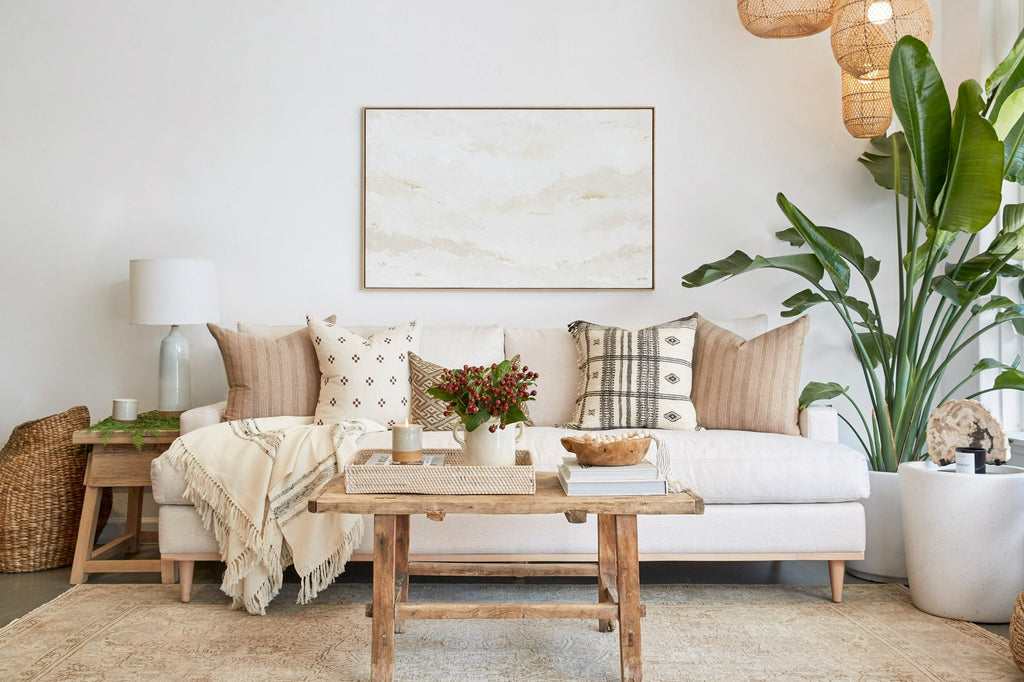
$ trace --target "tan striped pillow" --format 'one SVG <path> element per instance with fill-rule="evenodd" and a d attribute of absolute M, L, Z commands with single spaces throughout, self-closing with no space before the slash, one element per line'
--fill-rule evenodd
<path fill-rule="evenodd" d="M 238 419 L 277 416 L 311 416 L 315 412 L 320 389 L 320 373 L 317 357 L 307 329 L 303 328 L 276 339 L 269 339 L 236 332 L 211 323 L 207 325 L 220 348 L 227 377 L 228 393 L 224 419 L 228 421 Z"/>
<path fill-rule="evenodd" d="M 788 324 L 748 340 L 716 325 L 702 317 L 698 318 L 694 351 L 692 401 L 695 407 L 698 424 L 703 428 L 741 430 L 799 435 L 798 412 L 802 350 L 809 322 L 805 316 Z"/>

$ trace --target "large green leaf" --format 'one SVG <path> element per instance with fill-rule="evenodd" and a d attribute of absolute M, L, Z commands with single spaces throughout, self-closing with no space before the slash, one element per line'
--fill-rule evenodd
<path fill-rule="evenodd" d="M 976 295 L 968 289 L 960 286 L 948 276 L 939 276 L 932 279 L 932 288 L 934 291 L 953 303 L 958 307 L 962 307 L 966 305 L 976 298 Z"/>
<path fill-rule="evenodd" d="M 813 251 L 839 291 L 844 293 L 848 290 L 850 282 L 850 272 L 849 267 L 840 253 L 820 228 L 811 221 L 780 192 L 777 196 L 778 204 L 793 226 L 804 240 L 809 248 Z"/>
<path fill-rule="evenodd" d="M 918 39 L 908 35 L 899 40 L 893 50 L 890 61 L 890 91 L 894 110 L 902 124 L 913 161 L 912 178 L 921 215 L 927 225 L 935 225 L 937 218 L 935 208 L 946 178 L 950 152 L 950 133 L 952 120 L 949 101 L 944 84 L 926 45 Z"/>
<path fill-rule="evenodd" d="M 1024 334 L 1024 305 L 1013 305 L 1003 309 L 996 315 L 995 322 L 1000 324 L 1009 320 L 1018 333 Z"/>
<path fill-rule="evenodd" d="M 744 252 L 737 250 L 724 259 L 702 265 L 690 273 L 683 275 L 682 280 L 682 286 L 688 288 L 699 287 L 721 279 L 745 272 L 753 260 Z"/>
<path fill-rule="evenodd" d="M 991 124 L 979 114 L 984 105 L 980 84 L 970 79 L 961 84 L 952 124 L 952 140 L 947 177 L 940 204 L 938 222 L 939 229 L 948 231 L 977 232 L 984 228 L 997 213 L 1001 204 L 1004 148 Z"/>
<path fill-rule="evenodd" d="M 797 293 L 782 301 L 782 306 L 787 309 L 781 313 L 781 317 L 795 317 L 801 314 L 810 308 L 820 303 L 827 302 L 828 299 L 808 289 L 805 289 Z"/>
<path fill-rule="evenodd" d="M 872 281 L 877 275 L 880 267 L 880 262 L 873 257 L 865 256 L 862 245 L 852 234 L 832 227 L 818 226 L 818 228 L 826 238 L 844 258 L 863 274 L 868 281 Z M 789 228 L 775 233 L 776 238 L 798 247 L 805 245 L 806 241 L 795 228 Z"/>
<path fill-rule="evenodd" d="M 993 387 L 997 389 L 1007 389 L 1024 390 L 1024 372 L 1018 369 L 1010 368 L 1004 371 L 997 376 L 993 383 Z"/>
<path fill-rule="evenodd" d="M 848 392 L 849 386 L 844 387 L 836 382 L 809 382 L 801 392 L 798 403 L 800 411 L 818 400 L 828 400 L 844 394 Z"/>
<path fill-rule="evenodd" d="M 788 243 L 792 246 L 797 247 L 804 245 L 805 241 L 800 235 L 798 231 L 793 228 L 787 228 L 783 230 L 775 232 L 775 236 L 780 240 Z"/>
<path fill-rule="evenodd" d="M 877 184 L 887 189 L 895 190 L 896 166 L 897 160 L 894 153 L 894 149 L 899 155 L 900 193 L 904 196 L 909 196 L 912 181 L 910 155 L 903 132 L 899 130 L 888 137 L 876 137 L 871 140 L 872 145 L 878 149 L 879 153 L 866 152 L 857 160 L 868 169 Z"/>
<path fill-rule="evenodd" d="M 889 359 L 893 357 L 895 346 L 895 341 L 894 337 L 888 334 L 884 335 L 882 345 L 878 343 L 876 335 L 870 332 L 863 332 L 856 335 L 863 346 L 873 369 L 884 363 L 888 364 Z"/>
<path fill-rule="evenodd" d="M 911 281 L 915 282 L 923 276 L 928 263 L 929 255 L 933 246 L 933 242 L 937 241 L 937 261 L 940 262 L 945 259 L 958 235 L 952 232 L 933 230 L 926 230 L 927 238 L 916 250 L 914 270 L 911 274 Z M 905 254 L 903 261 L 904 270 L 910 270 L 910 254 Z"/>
<path fill-rule="evenodd" d="M 1024 204 L 1007 204 L 1004 208 L 1003 212 L 1001 233 L 1008 232 L 1013 232 L 1019 235 L 1024 231 Z M 1019 239 L 1017 249 L 1024 245 Z"/>
<path fill-rule="evenodd" d="M 994 296 L 983 303 L 975 304 L 971 309 L 972 316 L 980 313 L 992 310 L 1000 310 L 1017 304 L 1013 300 L 1003 296 Z"/>
<path fill-rule="evenodd" d="M 988 96 L 992 98 L 989 115 L 994 118 L 999 115 L 1004 104 L 1011 95 L 1024 85 L 1024 30 L 1018 36 L 1010 51 L 986 80 L 985 89 Z"/>
<path fill-rule="evenodd" d="M 1003 138 L 1004 152 L 1004 178 L 1009 181 L 1024 185 L 1024 116 L 1021 116 Z"/>
<path fill-rule="evenodd" d="M 824 268 L 814 254 L 800 254 L 772 257 L 756 256 L 752 259 L 741 251 L 736 251 L 727 258 L 701 266 L 682 277 L 682 286 L 689 288 L 699 287 L 721 279 L 764 268 L 780 269 L 795 273 L 814 283 L 819 282 L 824 275 Z"/>

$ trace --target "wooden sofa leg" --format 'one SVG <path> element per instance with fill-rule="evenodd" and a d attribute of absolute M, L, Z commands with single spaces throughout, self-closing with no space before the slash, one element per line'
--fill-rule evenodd
<path fill-rule="evenodd" d="M 828 560 L 829 571 L 832 599 L 834 603 L 841 603 L 842 599 L 842 593 L 844 584 L 845 560 Z"/>
<path fill-rule="evenodd" d="M 178 560 L 178 569 L 180 585 L 180 597 L 182 602 L 188 602 L 191 597 L 192 585 L 195 562 L 194 560 Z"/>

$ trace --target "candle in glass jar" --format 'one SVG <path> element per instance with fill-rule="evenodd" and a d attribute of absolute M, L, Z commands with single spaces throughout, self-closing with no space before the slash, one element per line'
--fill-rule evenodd
<path fill-rule="evenodd" d="M 397 464 L 418 463 L 422 461 L 422 425 L 405 423 L 401 425 L 397 424 L 392 427 L 392 461 Z"/>

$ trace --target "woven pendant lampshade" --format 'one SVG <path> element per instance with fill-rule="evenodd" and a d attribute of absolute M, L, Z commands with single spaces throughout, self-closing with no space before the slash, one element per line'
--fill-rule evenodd
<path fill-rule="evenodd" d="M 872 80 L 860 80 L 844 71 L 842 75 L 842 107 L 844 124 L 849 133 L 856 138 L 871 138 L 884 134 L 890 125 L 893 113 L 889 88 L 889 81 L 888 77 Z"/>
<path fill-rule="evenodd" d="M 931 10 L 926 0 L 836 0 L 831 35 L 831 42 L 834 55 L 841 68 L 859 79 L 874 79 L 887 77 L 889 61 L 892 50 L 898 40 L 905 35 L 913 35 L 926 44 L 930 43 L 934 26 Z"/>
<path fill-rule="evenodd" d="M 831 26 L 833 19 L 833 0 L 738 0 L 737 9 L 742 23 L 746 30 L 756 36 L 763 38 L 792 38 L 808 36 L 821 32 Z"/>

